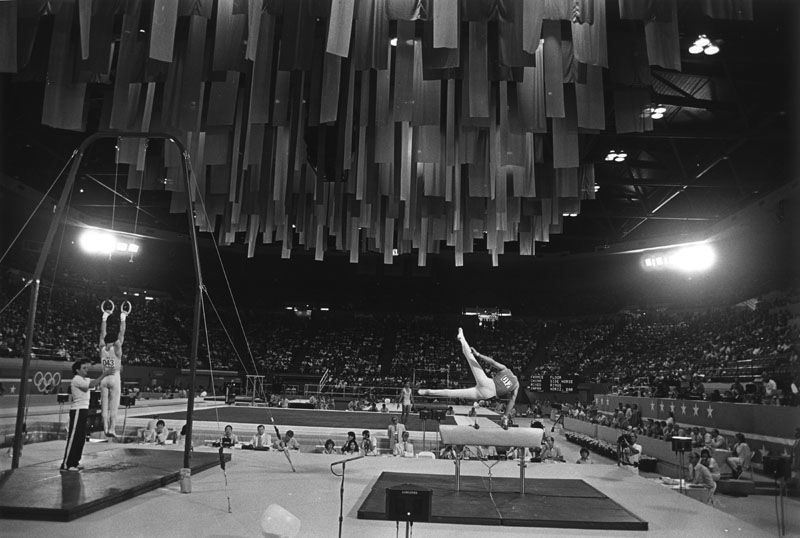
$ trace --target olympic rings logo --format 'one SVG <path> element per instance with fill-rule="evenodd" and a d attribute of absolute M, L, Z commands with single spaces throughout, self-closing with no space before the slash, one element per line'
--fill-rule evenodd
<path fill-rule="evenodd" d="M 43 374 L 41 371 L 37 371 L 33 378 L 34 385 L 40 393 L 45 393 L 59 385 L 61 381 L 61 375 L 58 371 L 54 374 L 48 371 Z"/>

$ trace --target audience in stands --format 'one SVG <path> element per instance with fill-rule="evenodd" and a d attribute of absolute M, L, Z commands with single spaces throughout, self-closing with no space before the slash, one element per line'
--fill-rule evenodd
<path fill-rule="evenodd" d="M 797 405 L 797 382 L 800 371 L 797 318 L 789 309 L 793 298 L 763 300 L 755 309 L 739 307 L 717 308 L 701 311 L 629 311 L 611 316 L 548 320 L 520 317 L 502 318 L 491 326 L 471 328 L 476 347 L 500 358 L 514 371 L 530 366 L 532 373 L 550 373 L 615 383 L 620 392 L 652 393 L 658 397 L 687 397 Z M 329 369 L 328 385 L 336 390 L 356 386 L 398 386 L 414 371 L 418 386 L 443 388 L 458 386 L 472 376 L 452 336 L 455 327 L 465 322 L 460 316 L 391 314 L 317 313 L 308 319 L 286 312 L 271 312 L 255 309 L 242 311 L 241 320 L 248 342 L 241 341 L 238 313 L 222 309 L 218 316 L 208 316 L 209 347 L 201 337 L 200 366 L 250 373 L 268 370 L 275 373 L 294 372 L 320 376 Z M 129 319 L 125 364 L 167 367 L 188 367 L 192 307 L 161 295 L 150 301 L 116 292 L 114 300 L 132 299 L 137 314 Z M 94 315 L 103 297 L 75 287 L 54 287 L 42 285 L 33 354 L 37 357 L 63 361 L 76 356 L 95 358 L 96 322 Z M 20 357 L 24 346 L 27 303 L 17 298 L 0 315 L 0 356 Z M 24 284 L 15 272 L 15 282 L 8 281 L 0 292 L 0 305 L 8 302 Z M 635 411 L 626 409 L 615 425 L 640 427 Z"/>
<path fill-rule="evenodd" d="M 359 452 L 359 446 L 356 440 L 356 436 L 355 432 L 351 431 L 347 433 L 347 439 L 341 449 L 342 454 L 355 454 Z"/>
<path fill-rule="evenodd" d="M 322 454 L 336 454 L 337 452 L 336 450 L 334 441 L 331 439 L 327 439 L 324 444 L 323 450 Z"/>
<path fill-rule="evenodd" d="M 364 430 L 362 433 L 361 449 L 365 455 L 377 455 L 377 449 L 374 440 L 371 438 L 369 430 Z"/>

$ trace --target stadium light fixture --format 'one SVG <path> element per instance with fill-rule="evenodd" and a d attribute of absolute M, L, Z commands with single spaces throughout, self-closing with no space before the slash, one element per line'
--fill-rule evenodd
<path fill-rule="evenodd" d="M 111 255 L 117 253 L 135 254 L 139 252 L 140 247 L 129 238 L 118 234 L 100 229 L 87 229 L 80 237 L 78 241 L 81 248 L 87 253 L 92 254 Z"/>
<path fill-rule="evenodd" d="M 694 55 L 702 53 L 710 56 L 719 53 L 720 49 L 718 45 L 719 41 L 713 41 L 705 34 L 700 34 L 698 37 L 688 49 L 689 53 Z"/>
<path fill-rule="evenodd" d="M 696 273 L 705 271 L 711 268 L 716 262 L 716 254 L 713 248 L 705 243 L 697 243 L 676 247 L 668 248 L 644 255 L 641 261 L 642 268 L 649 271 L 656 270 L 673 270 L 685 273 Z"/>
<path fill-rule="evenodd" d="M 716 260 L 716 255 L 713 249 L 709 246 L 705 244 L 701 244 L 682 248 L 677 250 L 672 257 L 673 264 L 676 269 L 683 272 L 697 272 L 704 271 L 713 266 Z"/>

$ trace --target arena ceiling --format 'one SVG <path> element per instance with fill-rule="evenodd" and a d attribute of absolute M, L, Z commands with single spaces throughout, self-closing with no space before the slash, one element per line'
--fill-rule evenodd
<path fill-rule="evenodd" d="M 427 254 L 455 266 L 463 254 L 493 258 L 501 265 L 520 254 L 552 255 L 594 253 L 634 241 L 670 242 L 703 238 L 722 219 L 793 179 L 797 170 L 795 110 L 798 81 L 798 10 L 795 2 L 758 0 L 572 1 L 384 1 L 309 0 L 298 2 L 156 0 L 148 2 L 0 2 L 3 125 L 0 163 L 6 175 L 43 193 L 86 134 L 106 129 L 168 131 L 185 139 L 211 215 L 199 225 L 240 255 L 271 256 L 344 257 L 391 261 L 393 248 L 419 265 L 428 264 Z M 113 211 L 116 227 L 186 235 L 186 218 L 181 215 L 175 155 L 154 141 L 145 151 L 130 140 L 120 142 L 118 158 L 113 138 L 90 149 L 71 198 L 74 219 L 108 225 Z M 701 33 L 720 49 L 716 55 L 690 54 L 688 50 Z M 611 150 L 628 154 L 624 163 L 605 160 Z M 646 117 L 660 106 L 664 118 Z"/>

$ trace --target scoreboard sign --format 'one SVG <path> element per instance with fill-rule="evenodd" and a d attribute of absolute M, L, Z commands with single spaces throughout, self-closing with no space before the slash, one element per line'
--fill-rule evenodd
<path fill-rule="evenodd" d="M 575 392 L 577 384 L 574 377 L 568 377 L 557 375 L 532 375 L 529 380 L 527 389 L 533 392 Z"/>

